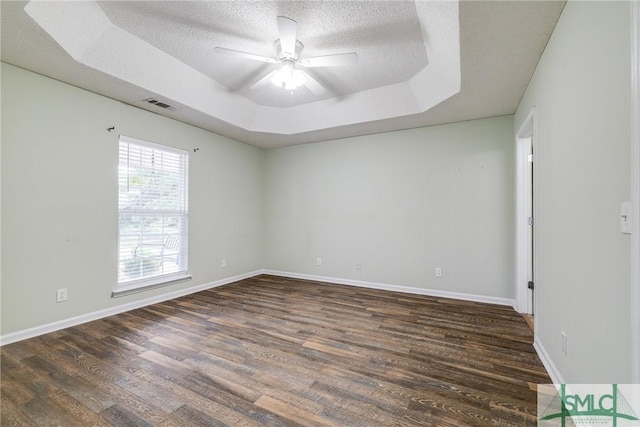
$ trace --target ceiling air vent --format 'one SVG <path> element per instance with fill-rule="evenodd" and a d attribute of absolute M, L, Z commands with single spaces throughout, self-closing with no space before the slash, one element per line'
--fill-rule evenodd
<path fill-rule="evenodd" d="M 150 98 L 143 100 L 143 101 L 168 110 L 175 111 L 176 109 L 177 108 L 170 105 L 160 101 L 154 98 Z"/>

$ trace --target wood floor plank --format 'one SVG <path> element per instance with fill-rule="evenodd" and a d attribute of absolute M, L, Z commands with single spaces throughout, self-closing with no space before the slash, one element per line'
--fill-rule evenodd
<path fill-rule="evenodd" d="M 12 382 L 7 385 L 7 390 L 3 390 L 0 394 L 0 426 L 36 426 L 37 424 L 26 415 L 22 409 L 22 406 L 30 400 L 22 401 L 18 399 L 12 399 L 9 388 L 16 384 Z"/>
<path fill-rule="evenodd" d="M 187 390 L 199 395 L 208 401 L 208 406 L 216 408 L 215 418 L 233 426 L 248 426 L 271 425 L 278 425 L 279 423 L 277 416 L 253 404 L 253 401 L 248 401 L 224 390 L 216 388 L 216 383 L 205 375 L 195 373 L 180 380 L 179 385 Z"/>
<path fill-rule="evenodd" d="M 86 426 L 108 426 L 109 424 L 100 418 L 98 414 L 62 390 L 57 391 L 49 394 L 48 397 L 55 405 L 73 416 L 74 424 Z"/>
<path fill-rule="evenodd" d="M 332 422 L 307 410 L 306 409 L 294 406 L 290 402 L 286 402 L 264 395 L 255 402 L 256 405 L 276 414 L 280 415 L 284 418 L 298 423 L 302 425 L 313 425 L 335 427 L 336 425 Z"/>
<path fill-rule="evenodd" d="M 5 346 L 0 349 L 1 372 L 0 387 L 2 425 L 127 426 L 261 426 L 334 425 L 343 426 L 534 426 L 536 422 L 536 384 L 551 382 L 532 345 L 533 335 L 525 320 L 509 307 L 262 275 Z"/>
<path fill-rule="evenodd" d="M 113 405 L 101 412 L 102 418 L 110 425 L 132 427 L 153 427 L 153 424 L 141 418 L 126 408 L 121 407 L 118 405 Z M 163 420 L 159 420 L 159 422 L 163 422 Z"/>
<path fill-rule="evenodd" d="M 37 397 L 46 396 L 50 387 L 54 387 L 63 390 L 88 407 L 97 412 L 104 410 L 115 403 L 110 394 L 99 387 L 95 387 L 93 383 L 77 377 L 70 375 L 60 369 L 46 360 L 39 356 L 32 356 L 23 362 L 33 370 L 34 375 L 26 380 L 33 388 L 38 387 L 37 392 Z M 44 387 L 39 385 L 44 383 Z"/>
<path fill-rule="evenodd" d="M 160 424 L 158 427 L 185 427 L 200 426 L 223 427 L 229 426 L 225 423 L 224 423 L 189 405 L 182 406 L 172 413 L 172 416 Z"/>

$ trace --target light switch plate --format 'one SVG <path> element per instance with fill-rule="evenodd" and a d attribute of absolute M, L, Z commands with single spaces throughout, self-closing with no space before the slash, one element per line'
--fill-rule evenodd
<path fill-rule="evenodd" d="M 632 207 L 631 202 L 625 202 L 621 204 L 620 215 L 620 229 L 621 233 L 626 234 L 631 234 L 632 226 L 633 222 L 632 213 Z"/>

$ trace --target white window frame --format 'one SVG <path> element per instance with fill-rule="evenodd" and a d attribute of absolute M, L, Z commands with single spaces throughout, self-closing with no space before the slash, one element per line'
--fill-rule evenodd
<path fill-rule="evenodd" d="M 119 297 L 142 291 L 186 281 L 192 279 L 188 272 L 188 217 L 189 155 L 188 151 L 126 136 L 120 134 L 119 138 L 118 187 L 118 237 L 117 284 L 115 289 L 112 293 L 112 297 Z M 129 172 L 133 169 L 128 165 L 130 146 L 151 150 L 159 156 L 167 155 L 178 156 L 178 203 L 179 207 L 172 209 L 153 208 L 125 209 L 121 206 L 121 195 L 126 194 L 122 189 L 121 182 L 129 179 Z M 125 233 L 120 220 L 127 217 L 174 217 L 178 218 L 178 232 L 170 234 L 165 232 L 163 223 L 161 232 L 150 232 L 145 234 L 143 225 L 136 233 Z M 130 254 L 132 260 L 139 259 L 143 270 L 144 257 L 140 254 L 147 250 L 144 237 L 157 239 L 155 245 L 149 245 L 149 251 L 155 255 L 150 256 L 155 264 L 161 263 L 159 270 L 140 279 L 128 278 L 124 271 L 124 262 Z M 176 271 L 164 272 L 165 251 L 167 247 L 169 234 L 177 242 L 172 249 L 171 261 L 175 263 Z M 129 239 L 139 233 L 139 240 L 134 249 L 123 240 Z M 126 158 L 127 164 L 122 162 Z"/>

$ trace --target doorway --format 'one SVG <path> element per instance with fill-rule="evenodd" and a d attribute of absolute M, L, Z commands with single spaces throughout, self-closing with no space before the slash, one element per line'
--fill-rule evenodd
<path fill-rule="evenodd" d="M 526 256 L 527 260 L 527 314 L 535 315 L 535 301 L 534 262 L 535 253 L 534 248 L 534 228 L 535 226 L 534 217 L 534 156 L 533 135 L 523 141 L 525 152 L 527 156 L 527 163 L 525 167 L 525 189 L 527 224 L 527 252 Z"/>
<path fill-rule="evenodd" d="M 535 194 L 534 166 L 535 162 L 534 150 L 536 137 L 535 132 L 535 110 L 533 109 L 521 125 L 516 137 L 516 281 L 516 308 L 519 313 L 534 316 L 535 308 L 535 236 L 534 230 L 535 224 L 534 206 Z"/>

